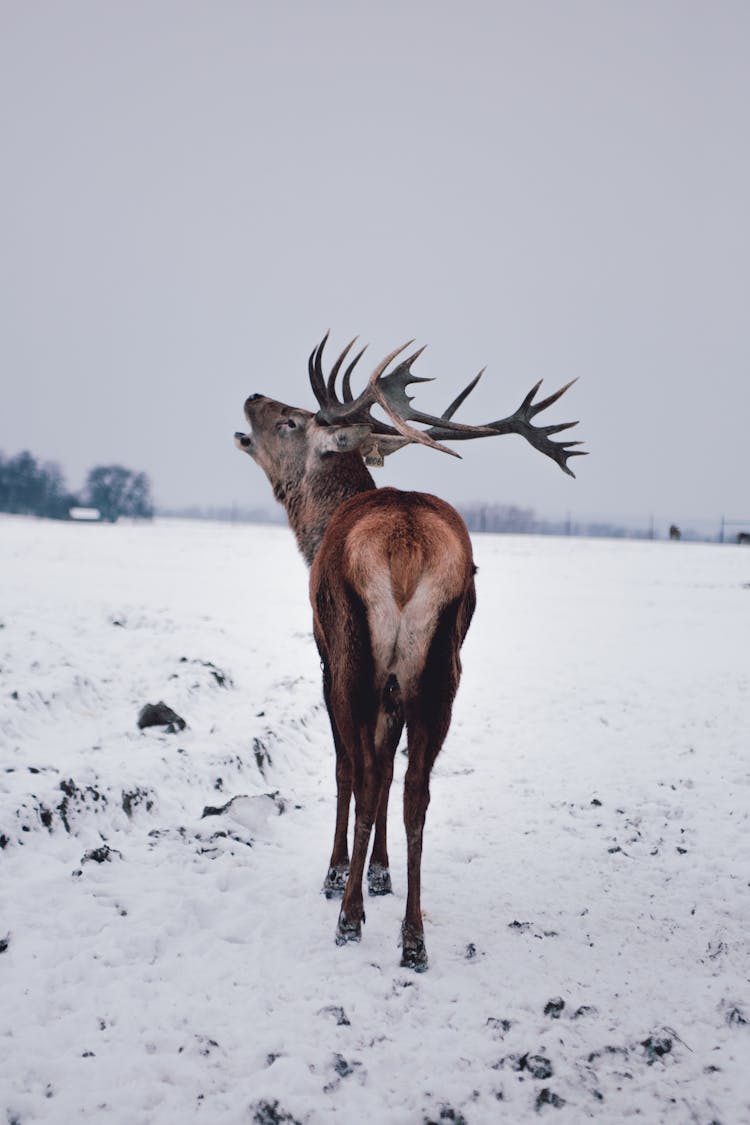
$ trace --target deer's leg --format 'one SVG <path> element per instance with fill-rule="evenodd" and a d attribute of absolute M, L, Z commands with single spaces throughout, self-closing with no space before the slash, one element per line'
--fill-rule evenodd
<path fill-rule="evenodd" d="M 382 761 L 382 778 L 375 824 L 375 836 L 367 874 L 368 890 L 371 897 L 392 893 L 387 846 L 387 817 L 389 796 L 393 775 L 393 763 L 403 727 L 403 714 L 398 683 L 395 676 L 389 676 L 383 692 L 383 698 L 376 727 L 376 752 Z"/>
<path fill-rule="evenodd" d="M 325 695 L 337 744 L 338 760 L 348 763 L 349 775 L 345 767 L 342 775 L 346 786 L 347 775 L 353 789 L 355 804 L 354 836 L 348 877 L 344 891 L 336 935 L 337 944 L 360 940 L 363 917 L 362 883 L 366 858 L 381 791 L 382 760 L 376 752 L 375 737 L 379 703 L 373 690 L 372 661 L 365 609 L 359 601 L 353 598 L 347 603 L 338 602 L 337 611 L 347 644 L 345 649 L 336 652 L 331 666 L 324 679 Z M 337 833 L 343 830 L 345 819 L 342 799 L 337 820 Z"/>
<path fill-rule="evenodd" d="M 393 774 L 393 757 L 385 762 L 377 808 L 373 846 L 367 872 L 368 893 L 373 897 L 392 893 L 392 888 L 387 847 L 387 815 L 390 790 Z"/>
<path fill-rule="evenodd" d="M 349 813 L 352 791 L 352 773 L 351 760 L 337 728 L 331 701 L 331 677 L 329 667 L 324 662 L 323 673 L 324 697 L 329 715 L 336 755 L 337 806 L 334 839 L 329 865 L 322 889 L 327 898 L 342 897 L 349 874 L 348 827 Z"/>
<path fill-rule="evenodd" d="M 365 863 L 381 788 L 382 774 L 380 763 L 367 737 L 367 732 L 363 731 L 354 772 L 355 817 L 354 836 L 349 876 L 344 893 L 336 934 L 336 944 L 344 944 L 349 941 L 359 941 L 361 937 L 361 926 L 364 920 L 362 885 Z"/>
<path fill-rule="evenodd" d="M 352 772 L 351 763 L 344 747 L 342 746 L 334 726 L 334 740 L 336 747 L 336 768 L 337 802 L 335 831 L 331 856 L 328 871 L 323 884 L 323 891 L 327 898 L 342 897 L 349 874 L 350 867 L 347 835 L 348 831 L 349 812 L 352 792 Z"/>
<path fill-rule="evenodd" d="M 459 647 L 467 629 L 473 607 L 463 600 L 452 603 L 444 610 L 432 640 L 416 697 L 410 701 L 406 713 L 409 761 L 404 785 L 404 819 L 407 842 L 407 870 L 408 884 L 406 910 L 402 926 L 402 965 L 420 972 L 428 968 L 421 907 L 421 863 L 425 818 L 430 799 L 430 772 L 449 729 L 453 702 L 460 676 Z"/>
<path fill-rule="evenodd" d="M 429 782 L 431 765 L 428 732 L 420 723 L 412 723 L 410 730 L 409 760 L 404 787 L 404 820 L 407 842 L 407 874 L 408 886 L 405 916 L 402 925 L 402 965 L 423 972 L 427 967 L 427 958 L 421 909 L 421 861 L 425 818 L 430 799 Z"/>

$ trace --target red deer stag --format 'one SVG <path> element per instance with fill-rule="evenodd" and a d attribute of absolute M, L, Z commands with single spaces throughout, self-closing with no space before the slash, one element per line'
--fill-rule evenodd
<path fill-rule="evenodd" d="M 570 384 L 536 403 L 537 383 L 513 415 L 478 427 L 452 422 L 453 415 L 477 383 L 481 372 L 438 418 L 413 409 L 406 386 L 425 381 L 410 372 L 419 351 L 386 370 L 408 344 L 394 350 L 374 370 L 365 389 L 355 398 L 349 380 L 363 348 L 343 372 L 340 398 L 336 383 L 342 366 L 355 341 L 349 342 L 325 378 L 321 364 L 327 335 L 309 358 L 309 378 L 320 409 L 315 413 L 253 393 L 244 404 L 251 432 L 235 434 L 236 445 L 260 464 L 285 511 L 309 567 L 314 634 L 322 662 L 324 690 L 336 752 L 337 810 L 333 849 L 323 890 L 328 897 L 343 895 L 335 942 L 359 941 L 364 919 L 362 881 L 372 827 L 376 829 L 368 873 L 369 894 L 376 895 L 392 891 L 385 830 L 394 756 L 405 723 L 409 739 L 404 791 L 408 889 L 402 932 L 402 965 L 422 972 L 427 965 L 420 901 L 421 852 L 431 769 L 446 736 L 461 670 L 460 649 L 475 609 L 474 566 L 468 532 L 458 512 L 434 495 L 376 487 L 366 465 L 382 465 L 385 456 L 413 442 L 453 454 L 443 443 L 517 432 L 571 475 L 567 462 L 579 442 L 551 442 L 549 436 L 577 423 L 534 426 L 531 419 L 559 399 Z M 350 862 L 347 835 L 352 790 L 355 798 L 355 828 Z M 373 417 L 372 407 L 379 406 L 389 422 Z"/>

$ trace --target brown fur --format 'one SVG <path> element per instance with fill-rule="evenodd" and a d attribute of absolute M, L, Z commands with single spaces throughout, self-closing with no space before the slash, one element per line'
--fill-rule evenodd
<path fill-rule="evenodd" d="M 437 498 L 425 494 L 405 493 L 392 489 L 378 490 L 377 505 L 358 505 L 356 522 L 346 533 L 346 559 L 354 587 L 361 595 L 367 587 L 371 573 L 380 570 L 389 572 L 393 596 L 400 611 L 413 597 L 419 579 L 428 571 L 440 571 L 447 585 L 457 592 L 465 582 L 462 554 L 466 548 L 465 535 L 456 533 L 453 520 L 454 510 Z"/>

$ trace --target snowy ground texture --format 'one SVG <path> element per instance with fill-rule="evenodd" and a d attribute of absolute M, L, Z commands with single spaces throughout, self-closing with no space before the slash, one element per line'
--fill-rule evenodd
<path fill-rule="evenodd" d="M 405 759 L 399 753 L 392 803 L 391 853 L 394 896 L 369 900 L 361 945 L 334 946 L 337 904 L 320 895 L 334 825 L 333 757 L 310 626 L 305 570 L 287 529 L 163 522 L 147 526 L 75 526 L 4 517 L 0 523 L 0 1120 L 1 1124 L 94 1122 L 104 1125 L 371 1122 L 409 1125 L 583 1120 L 738 1125 L 750 1118 L 750 550 L 729 546 L 492 536 L 476 538 L 479 607 L 464 650 L 464 676 L 449 737 L 434 774 L 425 846 L 423 896 L 430 971 L 418 976 L 400 968 L 397 942 L 405 895 L 405 851 L 399 811 Z M 136 727 L 141 706 L 163 700 L 188 721 L 183 731 Z"/>

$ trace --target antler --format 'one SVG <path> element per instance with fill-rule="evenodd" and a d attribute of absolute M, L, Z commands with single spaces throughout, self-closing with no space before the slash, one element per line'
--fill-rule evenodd
<path fill-rule="evenodd" d="M 551 458 L 569 475 L 575 475 L 566 463 L 570 457 L 586 455 L 586 451 L 574 449 L 582 442 L 552 442 L 549 436 L 575 426 L 577 422 L 543 426 L 532 425 L 532 418 L 557 401 L 576 380 L 571 381 L 540 402 L 533 402 L 542 380 L 532 388 L 513 415 L 478 427 L 452 421 L 453 415 L 477 385 L 484 369 L 467 385 L 439 417 L 411 408 L 412 397 L 405 392 L 409 384 L 433 381 L 411 374 L 411 366 L 425 348 L 418 350 L 385 375 L 388 365 L 414 341 L 409 341 L 395 349 L 378 364 L 361 394 L 355 400 L 350 389 L 351 372 L 365 350 L 361 350 L 350 363 L 343 378 L 343 403 L 338 399 L 334 385 L 341 366 L 357 338 L 349 343 L 335 362 L 326 382 L 322 369 L 322 353 L 328 337 L 327 333 L 310 357 L 309 370 L 312 387 L 321 408 L 317 416 L 318 421 L 327 424 L 365 423 L 371 426 L 373 435 L 366 444 L 366 460 L 372 464 L 381 464 L 385 456 L 410 443 L 423 444 L 455 456 L 460 456 L 441 442 L 493 436 L 508 433 L 519 433 L 535 448 Z M 371 410 L 377 403 L 394 425 L 390 426 L 372 417 Z M 425 430 L 415 429 L 409 422 L 418 422 L 429 427 Z"/>

